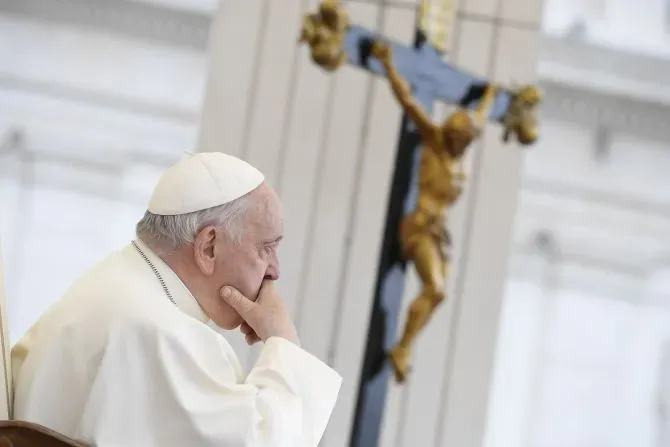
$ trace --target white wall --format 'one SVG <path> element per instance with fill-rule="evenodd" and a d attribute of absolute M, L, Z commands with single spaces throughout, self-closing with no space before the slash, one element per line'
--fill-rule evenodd
<path fill-rule="evenodd" d="M 670 166 L 670 144 L 636 135 L 613 132 L 608 156 L 595 158 L 595 131 L 576 123 L 545 121 L 545 138 L 526 158 L 526 170 L 516 222 L 513 255 L 498 347 L 494 393 L 487 446 L 549 447 L 591 445 L 654 447 L 664 445 L 659 439 L 664 429 L 659 409 L 667 406 L 668 369 L 660 369 L 670 331 L 668 255 L 670 251 L 670 190 L 665 173 Z M 549 235 L 549 244 L 537 245 L 538 234 Z"/>
<path fill-rule="evenodd" d="M 0 206 L 0 231 L 7 267 L 11 338 L 15 341 L 45 308 L 65 290 L 72 279 L 111 249 L 128 242 L 134 233 L 133 223 L 142 215 L 149 194 L 160 170 L 193 148 L 205 76 L 206 56 L 201 52 L 99 32 L 30 19 L 24 16 L 0 15 Z"/>

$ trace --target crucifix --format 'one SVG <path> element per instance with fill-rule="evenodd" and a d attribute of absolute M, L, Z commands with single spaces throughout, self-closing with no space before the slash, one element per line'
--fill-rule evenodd
<path fill-rule="evenodd" d="M 533 144 L 538 138 L 536 110 L 541 100 L 541 93 L 536 87 L 528 86 L 515 90 L 497 87 L 487 80 L 470 74 L 443 60 L 439 41 L 444 40 L 447 24 L 431 22 L 429 2 L 424 0 L 420 6 L 413 47 L 388 40 L 366 29 L 350 23 L 350 19 L 337 0 L 324 0 L 316 12 L 304 17 L 299 41 L 308 45 L 312 62 L 330 73 L 347 63 L 387 79 L 394 95 L 404 112 L 396 154 L 395 164 L 378 267 L 376 284 L 350 443 L 350 447 L 372 447 L 378 445 L 390 374 L 403 383 L 409 372 L 413 342 L 445 297 L 445 285 L 450 264 L 449 259 L 450 237 L 445 225 L 447 212 L 461 193 L 466 180 L 460 164 L 468 146 L 479 137 L 486 121 L 494 121 L 503 125 L 503 142 L 514 138 L 522 145 Z M 395 340 L 404 289 L 407 262 L 414 263 L 423 288 L 411 304 L 405 328 L 400 340 Z M 456 105 L 460 108 L 442 123 L 433 122 L 431 115 L 435 101 Z"/>

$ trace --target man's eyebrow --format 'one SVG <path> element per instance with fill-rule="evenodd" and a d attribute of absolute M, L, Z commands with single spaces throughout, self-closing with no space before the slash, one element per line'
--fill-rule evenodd
<path fill-rule="evenodd" d="M 265 241 L 266 244 L 271 244 L 276 243 L 282 240 L 283 239 L 283 235 L 281 235 L 279 236 Z"/>

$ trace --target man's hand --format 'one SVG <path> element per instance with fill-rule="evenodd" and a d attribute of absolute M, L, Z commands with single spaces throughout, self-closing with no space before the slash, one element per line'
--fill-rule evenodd
<path fill-rule="evenodd" d="M 246 336 L 248 343 L 252 344 L 253 340 L 257 337 L 264 342 L 269 338 L 274 336 L 283 338 L 299 345 L 299 341 L 295 327 L 289 317 L 282 300 L 275 288 L 272 281 L 265 280 L 262 285 L 257 299 L 255 302 L 248 298 L 232 287 L 226 286 L 221 289 L 221 295 L 224 301 L 237 311 L 245 322 L 241 329 Z M 244 325 L 248 326 L 247 330 Z"/>
<path fill-rule="evenodd" d="M 392 50 L 389 45 L 380 41 L 376 40 L 372 42 L 371 54 L 385 64 L 389 62 L 392 56 Z"/>
<path fill-rule="evenodd" d="M 240 331 L 245 335 L 245 339 L 248 345 L 253 345 L 258 342 L 261 341 L 260 338 L 247 322 L 245 322 L 240 325 Z"/>

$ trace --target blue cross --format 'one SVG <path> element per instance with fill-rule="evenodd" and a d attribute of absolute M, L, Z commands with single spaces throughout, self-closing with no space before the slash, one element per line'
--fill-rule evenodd
<path fill-rule="evenodd" d="M 488 80 L 473 75 L 443 60 L 441 56 L 425 39 L 414 48 L 385 39 L 383 40 L 393 48 L 394 64 L 398 71 L 413 88 L 415 97 L 430 110 L 434 101 L 438 100 L 470 109 L 475 109 L 488 84 Z M 370 55 L 371 43 L 379 37 L 372 32 L 359 26 L 352 25 L 347 33 L 343 48 L 347 55 L 349 64 L 363 68 L 376 75 L 385 76 L 385 71 L 381 63 Z M 491 120 L 502 122 L 512 102 L 512 92 L 499 88 L 489 116 Z"/>

